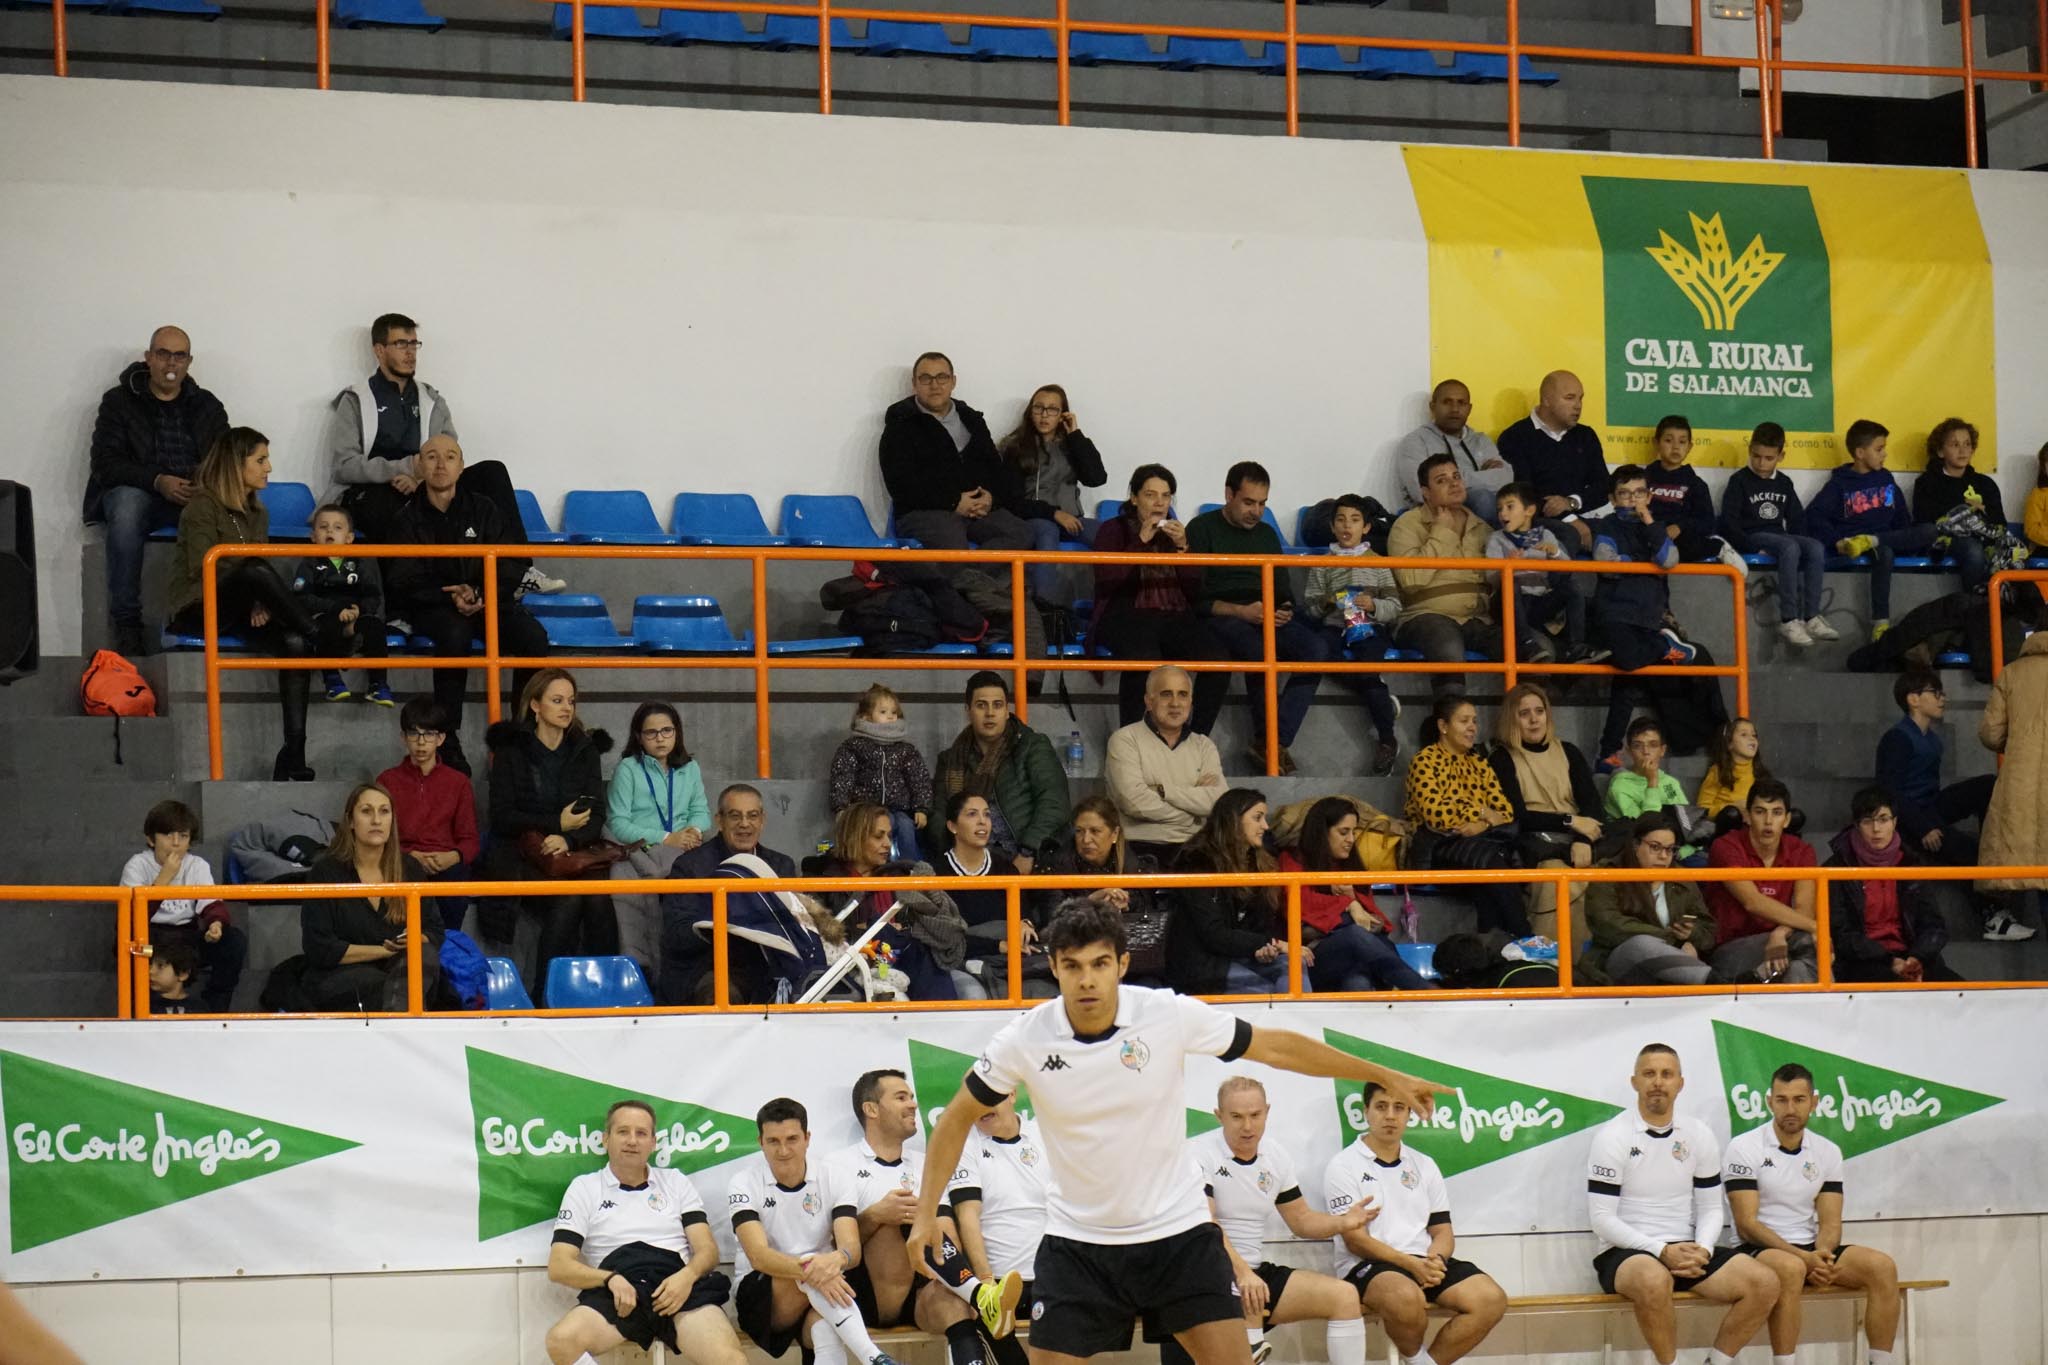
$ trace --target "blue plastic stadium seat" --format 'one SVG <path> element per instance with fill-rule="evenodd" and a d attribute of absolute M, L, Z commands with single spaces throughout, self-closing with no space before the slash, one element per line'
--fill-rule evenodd
<path fill-rule="evenodd" d="M 634 599 L 632 641 L 642 649 L 703 654 L 752 654 L 752 639 L 734 636 L 716 599 L 705 596 L 642 595 Z"/>
<path fill-rule="evenodd" d="M 553 959 L 548 965 L 544 994 L 545 1003 L 551 1009 L 648 1008 L 655 1002 L 637 963 L 629 956 L 563 957 Z"/>
<path fill-rule="evenodd" d="M 1935 661 L 1936 665 L 1942 667 L 1949 667 L 1966 668 L 1971 666 L 1971 659 L 1969 653 L 1962 651 L 1951 651 L 1936 656 Z"/>
<path fill-rule="evenodd" d="M 803 495 L 786 495 L 781 506 L 781 532 L 793 545 L 859 548 L 897 548 L 900 543 L 876 534 L 860 499 L 851 495 Z"/>
<path fill-rule="evenodd" d="M 606 604 L 600 596 L 589 594 L 549 594 L 529 593 L 521 602 L 546 631 L 550 645 L 559 648 L 629 649 L 636 642 L 630 637 L 620 635 L 614 627 Z"/>
<path fill-rule="evenodd" d="M 269 518 L 270 535 L 273 540 L 290 541 L 309 541 L 311 536 L 310 523 L 317 504 L 311 489 L 307 484 L 287 481 L 272 481 L 260 494 Z"/>
<path fill-rule="evenodd" d="M 637 490 L 572 490 L 564 497 L 562 528 L 571 542 L 595 544 L 673 544 L 675 539 L 664 532 L 645 493 Z"/>
<path fill-rule="evenodd" d="M 1056 60 L 1056 48 L 1052 34 L 1044 30 L 982 25 L 972 25 L 969 31 L 969 45 L 972 57 L 978 60 Z"/>
<path fill-rule="evenodd" d="M 486 961 L 485 1008 L 492 1011 L 530 1010 L 534 1007 L 514 963 L 509 959 L 501 957 L 488 957 Z"/>
<path fill-rule="evenodd" d="M 771 50 L 814 49 L 818 46 L 817 19 L 790 15 L 769 15 L 764 24 L 763 45 Z M 831 44 L 835 51 L 863 51 L 868 47 L 867 39 L 854 37 L 846 20 L 832 19 L 830 31 Z"/>
<path fill-rule="evenodd" d="M 219 18 L 223 11 L 220 6 L 205 0 L 110 0 L 100 11 L 107 14 L 161 15 L 199 18 L 210 21 Z"/>
<path fill-rule="evenodd" d="M 1450 67 L 1440 72 L 1451 79 L 1469 83 L 1504 83 L 1509 78 L 1506 55 L 1460 52 Z M 1549 86 L 1559 82 L 1557 73 L 1538 71 L 1526 55 L 1518 58 L 1518 74 L 1522 83 Z"/>
<path fill-rule="evenodd" d="M 1375 77 L 1381 79 L 1394 77 L 1432 79 L 1442 78 L 1449 74 L 1450 68 L 1440 66 L 1431 52 L 1414 49 L 1378 49 L 1361 52 L 1361 64 L 1369 64 L 1374 70 Z"/>
<path fill-rule="evenodd" d="M 1298 71 L 1344 74 L 1356 77 L 1383 77 L 1389 73 L 1374 60 L 1384 53 L 1359 48 L 1352 59 L 1346 60 L 1336 46 L 1330 44 L 1299 43 L 1296 49 L 1296 65 Z M 1273 44 L 1268 47 L 1275 58 L 1275 64 L 1267 69 L 1274 73 L 1285 73 L 1285 45 Z"/>
<path fill-rule="evenodd" d="M 419 0 L 334 0 L 333 15 L 335 22 L 346 28 L 385 27 L 416 28 L 435 33 L 446 25 L 444 17 L 428 13 Z"/>
<path fill-rule="evenodd" d="M 769 42 L 766 32 L 750 32 L 737 13 L 673 10 L 659 11 L 656 42 L 667 45 L 684 45 L 705 44 L 759 47 Z"/>
<path fill-rule="evenodd" d="M 648 42 L 656 38 L 656 31 L 642 24 L 638 12 L 630 7 L 611 5 L 586 5 L 583 10 L 585 39 L 601 38 Z M 571 40 L 573 27 L 572 6 L 558 3 L 553 8 L 552 33 L 557 40 Z"/>
<path fill-rule="evenodd" d="M 1060 645 L 1048 644 L 1045 653 L 1046 658 L 1079 658 L 1085 655 L 1085 647 L 1077 642 Z M 999 641 L 988 644 L 984 651 L 987 656 L 995 658 L 1010 658 L 1014 656 L 1014 650 L 1010 641 Z"/>
<path fill-rule="evenodd" d="M 568 540 L 567 536 L 551 528 L 535 494 L 527 489 L 515 489 L 515 499 L 527 539 L 532 544 L 555 544 L 564 543 Z"/>
<path fill-rule="evenodd" d="M 1743 555 L 1744 560 L 1752 567 L 1774 568 L 1776 563 L 1775 557 L 1769 553 L 1756 552 Z"/>
<path fill-rule="evenodd" d="M 787 537 L 770 534 L 755 499 L 749 494 L 716 494 L 683 492 L 676 495 L 672 507 L 670 530 L 677 543 L 685 545 L 722 546 L 785 546 L 790 543 Z"/>
<path fill-rule="evenodd" d="M 1436 981 L 1441 978 L 1434 965 L 1435 944 L 1402 943 L 1395 945 L 1397 953 L 1406 964 L 1426 980 Z"/>
<path fill-rule="evenodd" d="M 167 623 L 162 633 L 161 648 L 166 652 L 176 650 L 203 650 L 204 638 L 202 634 L 178 632 Z M 244 640 L 240 636 L 223 633 L 219 638 L 220 648 L 224 650 L 241 650 L 247 647 Z"/>
<path fill-rule="evenodd" d="M 1167 44 L 1164 65 L 1170 70 L 1224 69 L 1269 70 L 1284 66 L 1284 46 L 1270 43 L 1264 45 L 1265 56 L 1253 57 L 1244 42 L 1236 39 L 1169 37 Z"/>
<path fill-rule="evenodd" d="M 917 55 L 972 57 L 972 47 L 953 43 L 939 23 L 929 23 L 870 20 L 867 27 L 864 51 L 874 56 Z"/>
<path fill-rule="evenodd" d="M 1070 33 L 1070 63 L 1075 65 L 1126 64 L 1162 66 L 1167 62 L 1166 54 L 1152 50 L 1147 38 L 1141 34 L 1101 33 L 1075 30 Z"/>

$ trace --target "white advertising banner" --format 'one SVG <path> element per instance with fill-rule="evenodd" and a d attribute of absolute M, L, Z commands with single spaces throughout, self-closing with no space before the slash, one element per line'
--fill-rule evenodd
<path fill-rule="evenodd" d="M 753 1113 L 786 1094 L 808 1106 L 817 1155 L 854 1141 L 850 1085 L 863 1070 L 896 1067 L 911 1076 L 927 1114 L 943 1105 L 1004 1012 L 591 1020 L 252 1021 L 230 1024 L 11 1024 L 0 1027 L 0 1108 L 6 1142 L 6 1278 L 15 1282 L 364 1272 L 542 1264 L 567 1181 L 601 1163 L 601 1115 L 614 1098 L 646 1097 L 660 1119 L 660 1162 L 688 1172 L 717 1211 L 734 1163 L 756 1152 Z M 1763 1123 L 1770 1071 L 1794 1059 L 1814 1070 L 1821 1099 L 1816 1125 L 1845 1148 L 1850 1219 L 2048 1212 L 2048 1055 L 2034 1045 L 2048 991 L 1364 1005 L 1292 1005 L 1237 1010 L 1257 1026 L 1289 1028 L 1455 1086 L 1458 1092 L 1410 1137 L 1444 1169 L 1461 1233 L 1583 1230 L 1588 1132 L 1633 1101 L 1626 1081 L 1637 1048 L 1657 1040 L 1680 1050 L 1689 1082 L 1679 1104 L 1726 1136 Z M 1218 1081 L 1237 1070 L 1264 1080 L 1274 1107 L 1270 1131 L 1293 1151 L 1312 1199 L 1328 1159 L 1357 1133 L 1358 1087 L 1199 1058 L 1186 1069 L 1189 1131 L 1208 1127 Z"/>

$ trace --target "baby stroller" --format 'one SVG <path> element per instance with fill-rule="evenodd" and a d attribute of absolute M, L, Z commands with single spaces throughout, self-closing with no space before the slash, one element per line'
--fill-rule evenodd
<path fill-rule="evenodd" d="M 868 1000 L 876 994 L 867 962 L 859 950 L 895 917 L 894 904 L 853 944 L 846 943 L 841 933 L 820 931 L 821 921 L 842 919 L 859 904 L 852 899 L 834 916 L 816 901 L 792 892 L 733 890 L 727 897 L 729 991 L 734 1003 L 760 1004 L 831 999 Z M 717 875 L 742 880 L 771 879 L 777 874 L 754 854 L 735 854 L 719 864 Z M 715 932 L 709 913 L 691 926 L 709 945 Z"/>

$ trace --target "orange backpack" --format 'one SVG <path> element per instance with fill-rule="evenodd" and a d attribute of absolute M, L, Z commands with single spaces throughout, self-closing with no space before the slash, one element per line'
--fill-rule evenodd
<path fill-rule="evenodd" d="M 110 650 L 99 650 L 93 657 L 81 678 L 80 691 L 83 710 L 88 715 L 139 717 L 156 716 L 156 698 L 152 687 L 131 662 L 120 654 Z"/>

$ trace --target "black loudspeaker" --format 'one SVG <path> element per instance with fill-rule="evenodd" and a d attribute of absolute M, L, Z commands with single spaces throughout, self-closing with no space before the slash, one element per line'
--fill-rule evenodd
<path fill-rule="evenodd" d="M 32 494 L 28 486 L 0 479 L 0 685 L 35 672 L 39 663 L 39 606 L 37 590 Z"/>

